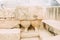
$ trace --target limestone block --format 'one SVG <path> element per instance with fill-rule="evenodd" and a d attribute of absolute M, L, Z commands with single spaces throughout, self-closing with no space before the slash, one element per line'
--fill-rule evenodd
<path fill-rule="evenodd" d="M 21 21 L 20 23 L 25 29 L 26 32 L 27 30 L 30 25 L 30 21 Z"/>
<path fill-rule="evenodd" d="M 0 29 L 0 40 L 20 40 L 20 30 L 18 29 Z"/>
<path fill-rule="evenodd" d="M 26 38 L 20 40 L 41 40 L 37 37 L 34 37 L 30 38 Z"/>
<path fill-rule="evenodd" d="M 16 20 L 3 20 L 5 21 L 0 21 L 0 29 L 9 29 L 14 27 L 20 23 L 20 21 Z"/>
<path fill-rule="evenodd" d="M 35 21 L 31 21 L 32 26 L 36 29 L 34 30 L 38 30 L 40 27 L 40 25 L 41 21 L 37 20 L 33 20 Z"/>
<path fill-rule="evenodd" d="M 21 35 L 21 40 L 40 40 L 39 33 L 37 32 L 31 31 L 33 32 L 22 32 Z"/>

